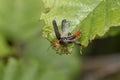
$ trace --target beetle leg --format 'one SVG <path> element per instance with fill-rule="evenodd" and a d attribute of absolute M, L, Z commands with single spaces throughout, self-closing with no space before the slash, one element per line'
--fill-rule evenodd
<path fill-rule="evenodd" d="M 75 41 L 74 44 L 76 44 L 80 46 L 82 46 L 81 42 L 77 41 Z"/>

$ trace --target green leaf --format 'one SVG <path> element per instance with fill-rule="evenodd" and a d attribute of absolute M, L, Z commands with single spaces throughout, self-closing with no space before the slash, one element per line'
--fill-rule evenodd
<path fill-rule="evenodd" d="M 119 35 L 120 33 L 120 27 L 118 26 L 115 26 L 111 27 L 107 33 L 106 33 L 104 37 L 113 36 Z"/>
<path fill-rule="evenodd" d="M 43 36 L 51 39 L 51 36 L 55 38 L 53 29 L 52 24 L 52 20 L 54 19 L 56 20 L 58 25 L 60 26 L 63 19 L 68 19 L 66 20 L 70 21 L 72 30 L 70 31 L 73 32 L 74 32 L 78 30 L 82 30 L 82 35 L 80 39 L 80 42 L 85 46 L 87 46 L 89 42 L 90 39 L 90 41 L 93 40 L 96 36 L 102 36 L 108 31 L 111 26 L 119 26 L 120 24 L 120 0 L 87 0 L 43 0 L 45 5 L 46 9 L 50 9 L 49 10 L 48 12 L 43 12 L 40 18 L 41 19 L 45 21 L 45 26 L 43 30 Z M 49 37 L 48 35 L 49 33 Z"/>

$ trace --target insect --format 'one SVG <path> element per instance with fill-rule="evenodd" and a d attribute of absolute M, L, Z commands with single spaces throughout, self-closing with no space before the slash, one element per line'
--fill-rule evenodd
<path fill-rule="evenodd" d="M 81 34 L 81 30 L 79 30 L 72 35 L 71 34 L 69 31 L 70 27 L 69 23 L 65 18 L 63 21 L 62 19 L 61 25 L 62 35 L 60 32 L 57 25 L 56 21 L 54 19 L 52 22 L 55 34 L 55 35 L 57 39 L 55 42 L 51 43 L 52 48 L 56 48 L 56 51 L 61 54 L 66 54 L 71 53 L 71 50 L 73 46 L 73 44 L 76 44 L 81 46 L 81 43 L 78 41 L 76 40 L 80 38 Z"/>

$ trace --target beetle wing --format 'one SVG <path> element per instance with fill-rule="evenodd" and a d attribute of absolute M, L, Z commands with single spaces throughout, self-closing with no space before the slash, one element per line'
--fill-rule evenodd
<path fill-rule="evenodd" d="M 59 40 L 61 37 L 60 32 L 59 32 L 57 24 L 55 20 L 52 21 L 52 22 L 55 33 L 57 39 Z"/>
<path fill-rule="evenodd" d="M 65 18 L 64 20 L 62 20 L 61 28 L 62 30 L 62 37 L 67 37 L 70 32 L 69 33 L 70 29 L 70 25 L 68 21 L 67 22 Z"/>

